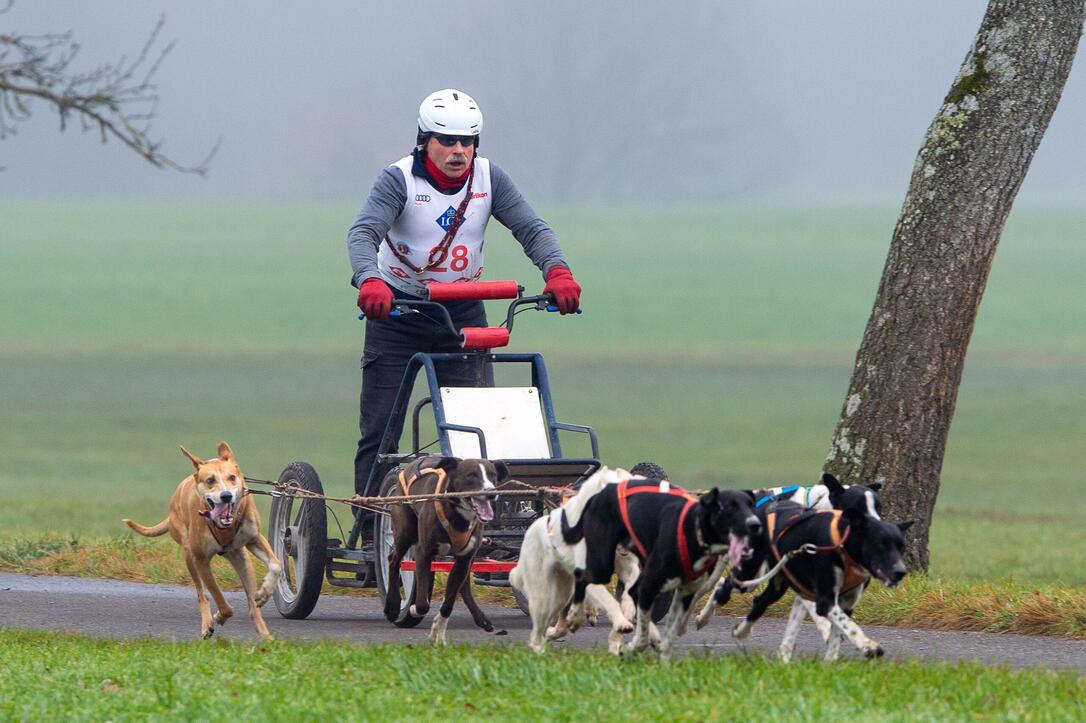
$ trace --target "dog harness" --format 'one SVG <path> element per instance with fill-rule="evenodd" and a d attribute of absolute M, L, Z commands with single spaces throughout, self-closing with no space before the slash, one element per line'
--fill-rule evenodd
<path fill-rule="evenodd" d="M 452 525 L 445 512 L 442 500 L 432 500 L 437 518 L 450 540 L 450 550 L 455 557 L 465 550 L 477 531 L 481 526 L 481 522 L 477 516 L 467 530 L 458 530 Z M 404 496 L 409 496 L 410 488 L 417 479 L 426 474 L 435 474 L 438 479 L 434 494 L 443 494 L 449 479 L 443 468 L 420 468 L 411 478 L 407 479 L 405 471 L 401 470 L 398 477 L 400 487 Z"/>
<path fill-rule="evenodd" d="M 768 536 L 771 549 L 777 561 L 781 561 L 783 556 L 778 547 L 778 541 L 799 522 L 817 515 L 831 515 L 829 526 L 831 545 L 815 546 L 812 551 L 819 553 L 829 553 L 836 552 L 840 557 L 844 571 L 841 593 L 847 593 L 867 581 L 871 575 L 848 554 L 844 547 L 851 531 L 851 526 L 846 523 L 844 532 L 840 532 L 840 523 L 843 513 L 839 510 L 806 510 L 790 518 L 778 533 L 776 528 L 779 521 L 777 512 L 771 511 L 766 514 Z M 816 596 L 813 591 L 801 584 L 785 564 L 782 569 L 800 596 L 810 601 L 814 601 Z"/>
<path fill-rule="evenodd" d="M 669 481 L 663 480 L 657 485 L 640 485 L 630 489 L 628 478 L 618 485 L 617 496 L 620 513 L 624 525 L 635 547 L 643 559 L 648 559 L 648 551 L 636 534 L 630 520 L 628 506 L 628 499 L 632 494 L 647 493 L 664 494 L 686 498 L 686 503 L 680 513 L 678 521 L 677 542 L 682 570 L 682 582 L 690 582 L 702 576 L 706 570 L 714 566 L 716 562 L 716 556 L 711 557 L 702 572 L 695 572 L 689 550 L 684 525 L 687 514 L 698 500 L 696 496 L 678 487 L 672 486 Z M 701 549 L 707 549 L 699 528 L 695 526 L 697 543 Z"/>
<path fill-rule="evenodd" d="M 766 495 L 759 499 L 755 504 L 756 508 L 761 507 L 770 502 L 790 496 L 800 489 L 800 485 L 791 485 L 781 488 L 778 492 Z M 810 489 L 806 488 L 804 507 L 809 506 L 808 504 Z"/>

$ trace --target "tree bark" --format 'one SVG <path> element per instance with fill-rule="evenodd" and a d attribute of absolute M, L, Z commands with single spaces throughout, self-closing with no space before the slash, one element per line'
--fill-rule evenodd
<path fill-rule="evenodd" d="M 974 42 L 918 153 L 908 190 L 893 236 L 878 292 L 857 356 L 847 395 L 831 443 L 826 468 L 851 483 L 882 481 L 885 516 L 896 521 L 915 520 L 906 557 L 912 566 L 927 569 L 929 532 L 946 444 L 970 336 L 1005 220 L 1061 95 L 1074 58 L 1083 24 L 1085 0 L 991 0 Z"/>

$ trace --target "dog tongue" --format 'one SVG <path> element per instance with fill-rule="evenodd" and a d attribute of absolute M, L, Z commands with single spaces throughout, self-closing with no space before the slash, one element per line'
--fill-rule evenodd
<path fill-rule="evenodd" d="M 746 549 L 746 538 L 732 535 L 729 542 L 728 555 L 729 563 L 731 567 L 737 567 L 739 564 Z"/>
<path fill-rule="evenodd" d="M 221 521 L 225 521 L 230 515 L 230 503 L 220 503 L 215 505 L 210 514 L 213 519 Z"/>
<path fill-rule="evenodd" d="M 476 513 L 482 521 L 486 522 L 492 520 L 494 515 L 492 506 L 488 499 L 480 500 L 476 498 L 472 498 L 472 506 Z"/>

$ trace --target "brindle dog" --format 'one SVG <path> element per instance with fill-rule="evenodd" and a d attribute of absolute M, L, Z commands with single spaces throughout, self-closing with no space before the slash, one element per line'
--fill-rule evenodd
<path fill-rule="evenodd" d="M 446 628 L 457 594 L 461 594 L 476 624 L 488 632 L 494 631 L 493 625 L 478 606 L 471 593 L 470 566 L 479 548 L 485 522 L 493 519 L 492 493 L 496 485 L 508 479 L 508 470 L 503 463 L 480 459 L 463 460 L 452 457 L 427 456 L 412 462 L 406 469 L 389 472 L 384 484 L 396 483 L 401 495 L 416 495 L 449 492 L 479 492 L 475 496 L 392 505 L 389 509 L 394 537 L 393 549 L 388 562 L 388 586 L 385 603 L 385 617 L 400 627 L 414 627 L 428 613 L 433 586 L 432 562 L 436 557 L 452 554 L 454 562 L 447 578 L 444 600 L 431 628 L 430 641 L 437 645 L 446 645 Z M 400 570 L 403 557 L 413 547 L 415 560 L 415 601 L 401 612 Z"/>

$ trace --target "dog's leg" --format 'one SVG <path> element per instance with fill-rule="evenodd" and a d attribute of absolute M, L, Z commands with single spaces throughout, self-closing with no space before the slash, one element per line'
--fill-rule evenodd
<path fill-rule="evenodd" d="M 733 638 L 742 639 L 748 636 L 753 625 L 765 612 L 768 607 L 782 597 L 787 590 L 787 586 L 778 577 L 770 581 L 765 590 L 756 597 L 747 616 L 736 625 L 732 632 Z"/>
<path fill-rule="evenodd" d="M 706 588 L 712 592 L 695 618 L 696 628 L 700 630 L 708 623 L 712 616 L 718 587 L 722 584 L 721 581 L 726 564 L 726 558 L 722 556 L 718 558 L 713 570 L 704 588 L 697 593 L 698 598 Z"/>
<path fill-rule="evenodd" d="M 473 620 L 477 626 L 481 628 L 486 632 L 494 632 L 494 625 L 485 614 L 476 601 L 473 595 L 470 569 L 466 576 L 461 588 L 461 595 L 467 608 L 472 616 Z"/>
<path fill-rule="evenodd" d="M 604 612 L 612 624 L 612 628 L 621 633 L 628 633 L 633 631 L 633 625 L 624 613 L 620 605 L 610 593 L 606 586 L 593 584 L 587 587 L 587 599 L 591 601 L 594 607 Z"/>
<path fill-rule="evenodd" d="M 661 662 L 669 662 L 671 653 L 671 648 L 675 640 L 680 636 L 687 613 L 693 601 L 693 594 L 683 594 L 681 587 L 675 590 L 668 613 L 664 634 L 661 638 L 659 645 L 659 654 Z"/>
<path fill-rule="evenodd" d="M 272 594 L 282 574 L 282 565 L 275 555 L 268 541 L 262 534 L 258 533 L 254 540 L 246 545 L 247 549 L 267 567 L 267 572 L 254 596 L 257 607 L 263 607 Z"/>
<path fill-rule="evenodd" d="M 201 621 L 201 636 L 206 639 L 212 636 L 214 632 L 214 625 L 208 602 L 206 598 L 204 587 L 196 565 L 195 559 L 187 549 L 183 549 L 183 556 L 186 565 L 195 585 L 197 598 Z"/>
<path fill-rule="evenodd" d="M 233 608 L 226 600 L 217 583 L 210 565 L 210 560 L 194 558 L 196 569 L 204 586 L 210 594 L 216 605 L 217 609 L 213 619 L 216 624 L 222 626 L 234 613 Z M 212 632 L 207 632 L 205 637 L 209 637 Z"/>
<path fill-rule="evenodd" d="M 797 600 L 802 602 L 807 615 L 809 615 L 814 623 L 823 641 L 828 643 L 833 630 L 832 623 L 826 618 L 817 614 L 815 603 L 806 600 L 797 596 Z"/>
<path fill-rule="evenodd" d="M 628 620 L 632 620 L 636 614 L 636 605 L 630 592 L 640 575 L 640 566 L 636 557 L 630 552 L 621 547 L 616 550 L 615 563 L 615 569 L 618 576 L 618 582 L 616 586 L 616 590 L 623 614 Z"/>
<path fill-rule="evenodd" d="M 663 580 L 659 572 L 652 567 L 654 560 L 650 557 L 636 584 L 637 614 L 633 639 L 628 644 L 624 652 L 629 653 L 636 653 L 645 649 L 650 643 L 648 631 L 654 602 L 662 587 Z M 665 643 L 661 639 L 661 647 Z"/>
<path fill-rule="evenodd" d="M 429 640 L 435 646 L 447 646 L 446 630 L 448 621 L 458 595 L 465 584 L 470 570 L 472 556 L 465 555 L 461 557 L 456 557 L 447 578 L 443 602 L 432 624 Z M 421 585 L 422 581 L 416 583 Z"/>
<path fill-rule="evenodd" d="M 884 654 L 884 650 L 875 641 L 868 638 L 859 626 L 838 606 L 834 605 L 829 611 L 827 616 L 840 633 L 868 658 L 879 657 Z"/>
<path fill-rule="evenodd" d="M 801 625 L 807 614 L 807 601 L 797 595 L 794 600 L 793 605 L 790 611 L 783 638 L 778 650 L 780 658 L 785 663 L 790 662 L 794 651 L 796 641 Z"/>
<path fill-rule="evenodd" d="M 395 623 L 400 617 L 402 583 L 401 578 L 401 565 L 403 557 L 410 548 L 411 541 L 404 538 L 394 541 L 393 550 L 389 553 L 387 581 L 384 612 L 386 619 Z M 380 564 L 383 562 L 377 559 L 374 564 Z"/>
<path fill-rule="evenodd" d="M 825 662 L 833 662 L 838 659 L 840 650 L 840 644 L 843 639 L 841 632 L 832 626 L 826 645 L 825 653 L 823 658 Z"/>
<path fill-rule="evenodd" d="M 246 594 L 250 616 L 255 627 L 260 635 L 266 640 L 274 639 L 269 631 L 261 613 L 260 607 L 255 598 L 254 590 L 256 586 L 254 571 L 249 559 L 245 554 L 244 550 L 239 549 L 228 554 L 227 558 L 235 570 L 243 585 Z"/>
<path fill-rule="evenodd" d="M 432 569 L 433 552 L 427 551 L 420 554 L 420 550 L 425 549 L 425 543 L 421 541 L 416 547 L 415 597 L 408 610 L 410 616 L 422 618 L 426 616 L 430 607 L 430 597 L 433 587 L 434 573 Z"/>

